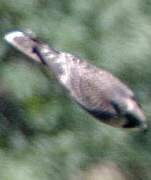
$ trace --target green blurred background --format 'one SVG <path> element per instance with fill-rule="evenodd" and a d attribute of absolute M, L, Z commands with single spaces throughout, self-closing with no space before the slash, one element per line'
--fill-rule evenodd
<path fill-rule="evenodd" d="M 151 0 L 73 0 L 0 0 L 0 180 L 106 180 L 151 180 L 151 130 L 145 134 L 138 132 L 131 132 L 111 127 L 100 123 L 90 116 L 68 97 L 62 88 L 57 83 L 52 74 L 46 71 L 41 65 L 34 63 L 12 48 L 4 42 L 3 37 L 6 32 L 16 29 L 30 29 L 47 42 L 56 48 L 60 50 L 66 51 L 87 59 L 93 64 L 104 68 L 110 71 L 115 75 L 119 77 L 131 87 L 139 98 L 146 115 L 148 123 L 150 126 L 151 108 L 151 28 Z"/>

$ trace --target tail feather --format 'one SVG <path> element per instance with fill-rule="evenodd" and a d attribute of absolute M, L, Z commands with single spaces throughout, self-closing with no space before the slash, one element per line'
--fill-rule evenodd
<path fill-rule="evenodd" d="M 47 51 L 49 51 L 49 53 L 56 54 L 57 51 L 52 48 L 51 48 L 47 45 L 46 44 L 41 42 L 38 38 L 34 37 L 30 34 L 19 31 L 14 31 L 5 35 L 4 39 L 10 44 L 20 51 L 26 55 L 30 58 L 38 62 L 41 62 L 42 60 L 39 55 L 35 49 L 44 49 L 47 55 Z"/>
<path fill-rule="evenodd" d="M 97 118 L 106 123 L 112 125 L 119 127 L 128 128 L 133 128 L 138 127 L 143 130 L 146 130 L 147 127 L 144 114 L 135 99 L 133 94 L 131 90 L 120 81 L 109 73 L 103 70 L 90 65 L 84 61 L 82 61 L 74 56 L 70 54 L 56 51 L 52 48 L 46 44 L 34 37 L 30 34 L 18 31 L 8 33 L 4 38 L 7 42 L 19 50 L 26 55 L 34 60 L 42 63 L 48 65 L 59 81 L 70 93 L 75 100 L 87 111 L 92 115 Z M 119 118 L 121 119 L 119 122 Z"/>

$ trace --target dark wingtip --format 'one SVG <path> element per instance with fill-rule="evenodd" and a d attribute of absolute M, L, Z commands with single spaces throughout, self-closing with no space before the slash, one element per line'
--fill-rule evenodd
<path fill-rule="evenodd" d="M 32 52 L 36 54 L 44 65 L 48 65 L 47 64 L 45 60 L 41 54 L 38 47 L 36 45 L 34 48 L 33 46 Z"/>

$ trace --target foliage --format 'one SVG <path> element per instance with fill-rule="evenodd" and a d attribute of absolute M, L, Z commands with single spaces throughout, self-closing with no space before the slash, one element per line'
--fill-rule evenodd
<path fill-rule="evenodd" d="M 42 38 L 57 48 L 77 55 L 83 58 L 87 58 L 90 62 L 106 69 L 110 71 L 128 84 L 135 92 L 139 98 L 148 120 L 149 125 L 151 114 L 151 96 L 150 92 L 151 86 L 150 80 L 151 74 L 151 50 L 151 4 L 149 0 L 140 1 L 138 0 L 107 0 L 75 0 L 71 1 L 67 0 L 0 0 L 0 34 L 1 38 L 0 49 L 0 81 L 1 85 L 0 90 L 0 179 L 7 180 L 37 180 L 44 179 L 63 180 L 72 179 L 80 174 L 84 171 L 89 171 L 91 167 L 104 162 L 111 162 L 117 165 L 128 179 L 147 180 L 151 179 L 150 169 L 151 165 L 151 135 L 150 131 L 146 134 L 138 132 L 129 132 L 107 126 L 95 120 L 82 110 L 67 96 L 63 89 L 59 86 L 51 73 L 45 71 L 43 67 L 32 62 L 18 52 L 10 47 L 2 40 L 5 33 L 14 29 L 31 29 Z"/>

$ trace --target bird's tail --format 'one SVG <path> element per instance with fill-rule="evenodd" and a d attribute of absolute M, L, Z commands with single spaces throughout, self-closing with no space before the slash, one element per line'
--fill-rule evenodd
<path fill-rule="evenodd" d="M 38 49 L 42 49 L 46 52 L 43 53 L 47 54 L 49 51 L 49 54 L 53 54 L 51 55 L 53 56 L 58 54 L 58 52 L 46 44 L 42 42 L 36 37 L 31 33 L 29 33 L 18 31 L 14 31 L 6 34 L 4 38 L 9 44 L 13 46 L 20 51 L 26 55 L 30 58 L 38 62 L 39 62 L 43 61 L 41 62 L 45 63 L 41 56 L 38 53 Z"/>

